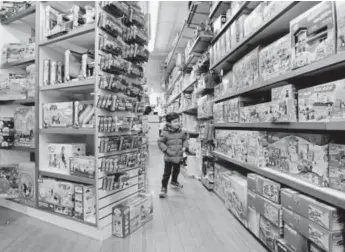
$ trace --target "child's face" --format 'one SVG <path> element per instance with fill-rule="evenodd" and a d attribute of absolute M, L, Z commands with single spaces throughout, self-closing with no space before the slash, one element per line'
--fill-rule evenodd
<path fill-rule="evenodd" d="M 176 119 L 172 120 L 170 124 L 171 124 L 171 127 L 175 128 L 179 128 L 180 124 L 180 123 L 179 119 Z"/>

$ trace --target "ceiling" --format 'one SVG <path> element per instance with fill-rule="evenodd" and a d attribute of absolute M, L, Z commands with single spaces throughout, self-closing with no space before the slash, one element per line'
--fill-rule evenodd
<path fill-rule="evenodd" d="M 187 17 L 188 9 L 188 1 L 159 1 L 158 21 L 157 23 L 155 43 L 155 47 L 153 52 L 151 52 L 150 58 L 148 64 L 147 62 L 146 71 L 147 80 L 149 87 L 149 91 L 151 88 L 151 92 L 161 92 L 162 74 L 163 76 L 162 67 L 166 57 L 172 47 L 172 44 L 175 38 L 178 33 L 182 28 L 185 21 Z"/>

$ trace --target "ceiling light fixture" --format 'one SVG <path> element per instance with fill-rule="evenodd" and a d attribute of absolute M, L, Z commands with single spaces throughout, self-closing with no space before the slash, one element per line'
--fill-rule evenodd
<path fill-rule="evenodd" d="M 151 53 L 154 50 L 156 37 L 158 17 L 159 5 L 159 1 L 149 1 L 149 5 L 150 23 L 150 40 L 148 45 L 148 49 Z"/>

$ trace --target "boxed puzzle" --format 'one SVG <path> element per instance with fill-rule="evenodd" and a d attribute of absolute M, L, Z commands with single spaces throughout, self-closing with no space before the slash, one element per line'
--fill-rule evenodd
<path fill-rule="evenodd" d="M 74 124 L 74 118 L 73 114 L 74 110 L 74 102 L 60 102 L 58 103 L 49 103 L 43 104 L 43 128 L 56 127 L 72 127 Z"/>
<path fill-rule="evenodd" d="M 291 55 L 292 68 L 295 69 L 307 65 L 325 58 L 331 55 L 335 54 L 336 48 L 336 37 L 334 5 L 334 2 L 328 1 L 323 1 L 305 12 L 290 22 L 290 26 L 291 46 L 292 50 Z"/>
<path fill-rule="evenodd" d="M 117 237 L 125 238 L 126 237 L 153 219 L 153 202 L 152 195 L 144 194 L 140 194 L 114 207 L 112 213 L 113 218 L 112 223 L 112 234 Z"/>

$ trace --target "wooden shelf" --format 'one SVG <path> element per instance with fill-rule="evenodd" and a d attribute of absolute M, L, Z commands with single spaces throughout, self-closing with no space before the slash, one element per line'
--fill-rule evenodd
<path fill-rule="evenodd" d="M 1 25 L 7 25 L 26 17 L 30 15 L 35 13 L 36 8 L 36 4 L 34 1 L 31 6 L 24 10 L 18 12 L 3 20 L 0 21 Z"/>
<path fill-rule="evenodd" d="M 241 90 L 237 91 L 214 100 L 214 102 L 218 102 L 247 93 L 266 89 L 283 85 L 288 81 L 307 75 L 311 75 L 320 73 L 320 71 L 325 71 L 335 69 L 342 69 L 345 65 L 345 53 L 340 53 L 310 64 L 300 68 L 296 69 L 272 79 L 268 80 Z"/>
<path fill-rule="evenodd" d="M 33 56 L 31 57 L 30 57 L 22 59 L 12 62 L 5 63 L 0 66 L 0 69 L 8 69 L 14 67 L 25 67 L 35 62 L 35 57 Z"/>
<path fill-rule="evenodd" d="M 54 85 L 42 86 L 40 87 L 40 91 L 48 91 L 75 92 L 94 92 L 95 78 L 89 78 L 89 79 L 73 81 L 66 83 L 58 84 Z"/>
<path fill-rule="evenodd" d="M 345 193 L 335 190 L 330 188 L 320 187 L 297 178 L 291 175 L 273 169 L 267 168 L 258 168 L 252 165 L 238 161 L 228 157 L 225 155 L 217 152 L 213 152 L 214 156 L 239 166 L 263 176 L 283 184 L 316 198 L 338 207 L 345 209 Z"/>
<path fill-rule="evenodd" d="M 40 133 L 45 134 L 57 134 L 74 135 L 94 135 L 95 133 L 95 129 L 79 128 L 80 129 L 72 128 L 43 128 L 45 129 L 40 129 Z"/>
<path fill-rule="evenodd" d="M 54 38 L 48 39 L 43 40 L 39 42 L 39 46 L 45 46 L 57 43 L 63 41 L 68 40 L 72 38 L 78 37 L 85 34 L 93 32 L 95 32 L 95 28 L 96 24 L 95 22 L 93 23 L 84 25 L 84 26 L 77 28 L 65 34 Z"/>
<path fill-rule="evenodd" d="M 39 171 L 40 175 L 43 176 L 48 177 L 65 180 L 80 183 L 90 185 L 95 185 L 96 183 L 96 179 L 93 179 L 76 176 L 60 174 L 56 173 L 54 173 L 46 171 Z"/>
<path fill-rule="evenodd" d="M 251 50 L 258 46 L 268 38 L 278 38 L 285 33 L 285 34 L 289 32 L 289 22 L 296 17 L 303 13 L 319 2 L 305 2 L 301 1 L 299 2 L 295 1 L 293 2 L 286 2 L 287 6 L 266 22 L 236 45 L 231 51 L 220 60 L 212 66 L 211 65 L 210 70 L 216 70 L 220 71 L 222 69 L 227 70 L 231 70 L 231 65 L 244 56 Z"/>

